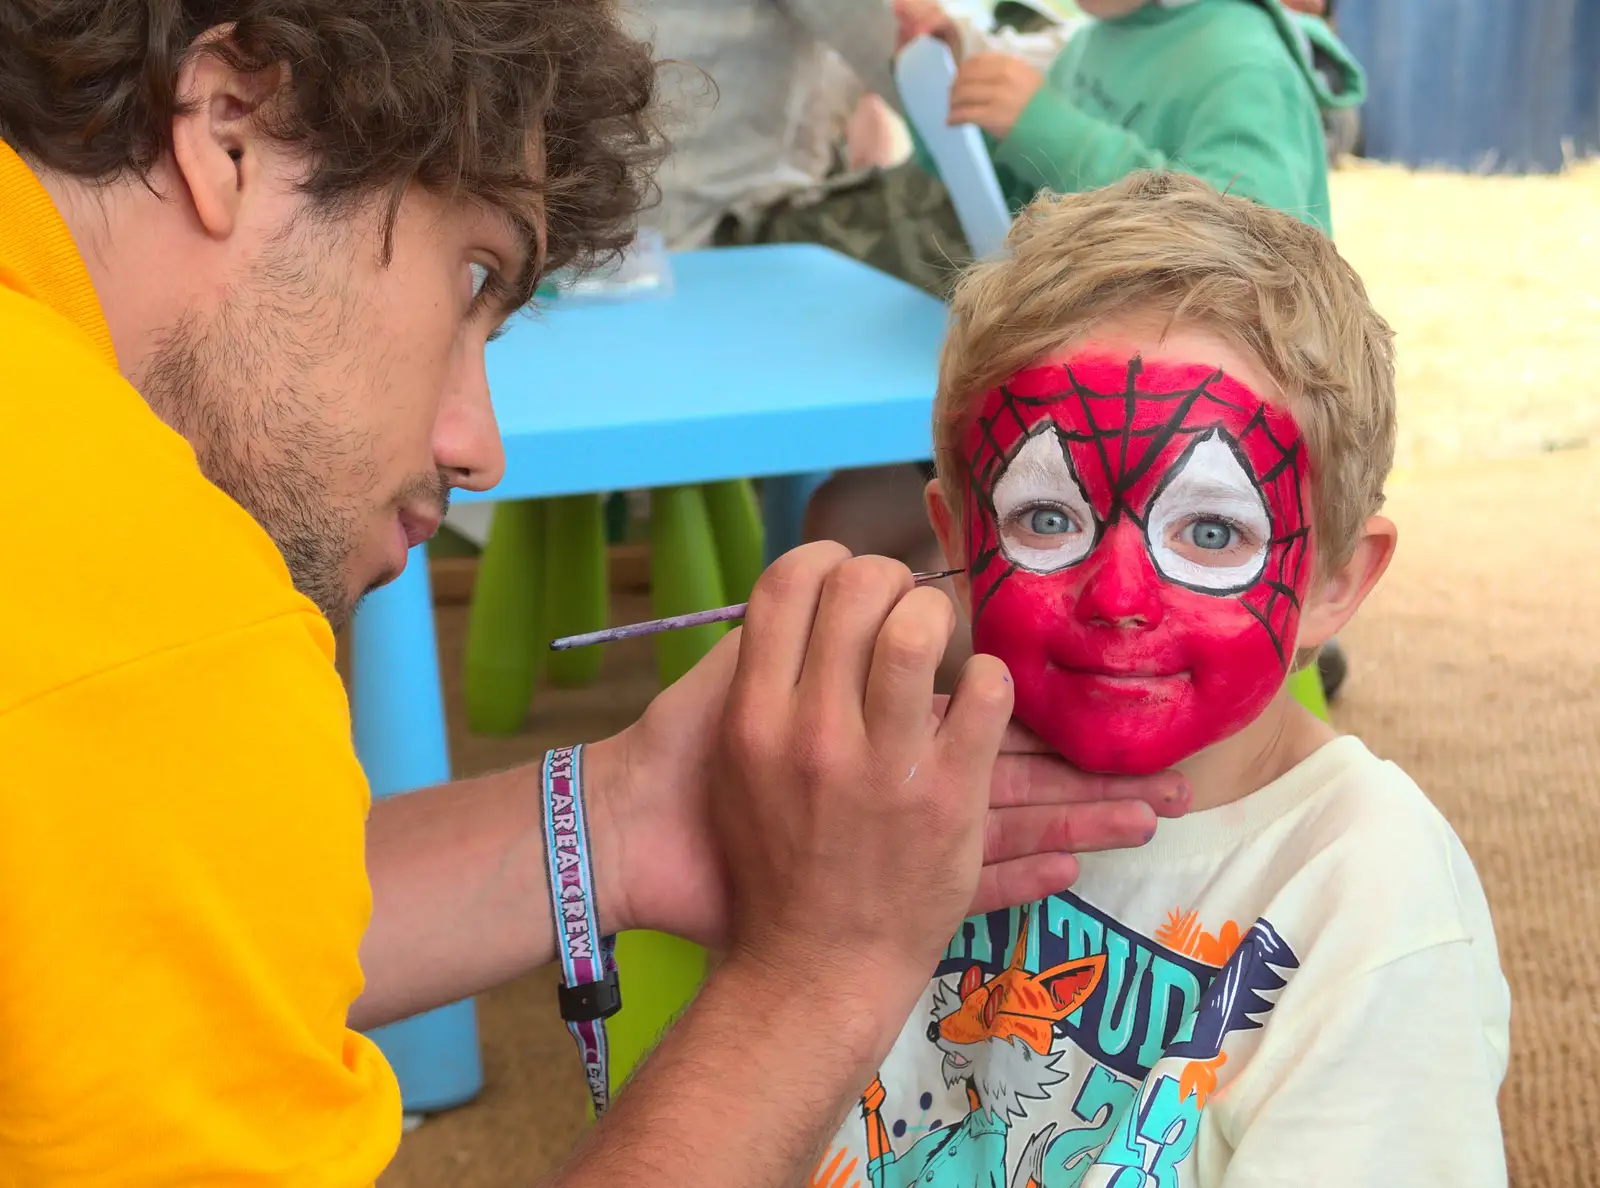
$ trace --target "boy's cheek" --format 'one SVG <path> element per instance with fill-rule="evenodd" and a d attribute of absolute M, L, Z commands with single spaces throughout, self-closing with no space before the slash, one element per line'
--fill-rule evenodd
<path fill-rule="evenodd" d="M 1283 686 L 1289 674 L 1272 636 L 1240 599 L 1216 597 L 1168 585 L 1160 588 L 1161 613 L 1146 627 L 1121 629 L 1089 624 L 1076 612 L 1077 584 L 1067 576 L 1033 577 L 1012 573 L 989 594 L 974 634 L 974 650 L 1000 657 L 1010 668 L 1016 687 L 1016 717 L 1073 764 L 1085 770 L 1123 775 L 1146 775 L 1169 768 L 1238 732 L 1261 714 Z M 1291 618 L 1285 628 L 1292 639 L 1296 625 Z"/>

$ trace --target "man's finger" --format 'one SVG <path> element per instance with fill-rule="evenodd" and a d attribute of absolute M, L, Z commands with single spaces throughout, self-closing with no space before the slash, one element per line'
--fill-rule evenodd
<path fill-rule="evenodd" d="M 802 546 L 778 558 L 755 583 L 743 625 L 737 679 L 757 686 L 756 695 L 764 700 L 791 693 L 800 678 L 826 575 L 850 558 L 849 550 L 837 543 L 823 541 Z"/>
<path fill-rule="evenodd" d="M 939 763 L 948 777 L 974 790 L 974 795 L 987 794 L 999 747 L 1011 714 L 1014 693 L 1009 674 L 1003 662 L 992 656 L 977 654 L 968 659 L 962 669 L 939 726 L 935 743 Z"/>
<path fill-rule="evenodd" d="M 955 612 L 947 596 L 931 586 L 912 589 L 896 604 L 880 630 L 872 656 L 865 697 L 866 733 L 876 752 L 885 757 L 916 751 L 928 736 L 933 683 L 941 658 L 955 627 Z"/>
<path fill-rule="evenodd" d="M 1082 804 L 1100 801 L 1142 801 L 1150 805 L 1160 817 L 1177 817 L 1188 811 L 1191 793 L 1186 780 L 1177 772 L 1166 772 L 1144 777 L 1109 776 L 1082 772 L 1057 756 L 1033 754 L 1002 754 L 997 762 L 991 788 L 991 805 L 996 808 L 1023 805 Z"/>
<path fill-rule="evenodd" d="M 851 559 L 831 572 L 823 585 L 799 684 L 800 696 L 810 705 L 852 707 L 857 714 L 864 712 L 865 689 L 876 642 L 892 609 L 913 587 L 912 573 L 904 564 L 886 557 L 866 556 Z"/>
<path fill-rule="evenodd" d="M 1081 853 L 1142 846 L 1154 835 L 1157 819 L 1153 809 L 1142 801 L 1102 801 L 1079 805 L 1025 806 L 992 809 L 986 825 L 984 863 L 993 864 L 1047 852 Z"/>
<path fill-rule="evenodd" d="M 1008 725 L 1002 741 L 1001 751 L 1006 754 L 1030 754 L 1053 755 L 1054 753 L 1045 742 L 1025 726 L 1013 719 Z M 936 694 L 932 702 L 932 711 L 935 717 L 942 720 L 948 707 L 949 696 L 944 694 Z"/>
<path fill-rule="evenodd" d="M 969 915 L 979 915 L 995 910 L 1032 902 L 1066 889 L 1079 877 L 1078 861 L 1068 853 L 1041 854 L 984 867 Z"/>

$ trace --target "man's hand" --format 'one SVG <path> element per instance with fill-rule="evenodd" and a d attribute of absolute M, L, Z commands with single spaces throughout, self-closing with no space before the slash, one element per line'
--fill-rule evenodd
<path fill-rule="evenodd" d="M 1007 137 L 1024 110 L 1045 81 L 1044 75 L 1027 62 L 1007 54 L 984 53 L 973 55 L 961 63 L 951 88 L 948 121 L 949 125 L 974 124 L 1001 140 Z"/>
<path fill-rule="evenodd" d="M 954 21 L 936 0 L 895 0 L 894 9 L 897 23 L 896 52 L 920 36 L 932 36 L 944 41 L 959 61 L 962 50 L 960 33 Z"/>
<path fill-rule="evenodd" d="M 709 819 L 713 752 L 740 649 L 741 633 L 730 634 L 686 676 L 657 696 L 639 722 L 616 737 L 590 746 L 586 758 L 586 782 L 600 906 L 606 929 L 651 928 L 720 947 L 728 937 L 727 877 Z M 984 870 L 969 910 L 975 913 L 1034 899 L 1070 885 L 1078 870 L 1072 853 L 1138 846 L 1149 838 L 1158 816 L 1180 816 L 1188 807 L 1187 787 L 1175 773 L 1137 779 L 1092 776 L 1079 772 L 1018 726 L 1008 729 L 994 772 L 984 834 Z M 833 562 L 843 555 L 831 546 L 811 545 L 777 563 L 824 548 Z M 1032 856 L 1043 860 L 1020 867 L 1015 862 Z"/>
<path fill-rule="evenodd" d="M 884 557 L 851 558 L 842 546 L 828 544 L 791 554 L 764 575 L 752 593 L 718 747 L 711 814 L 723 846 L 731 890 L 730 963 L 748 958 L 767 970 L 800 969 L 825 984 L 862 988 L 862 1010 L 885 1001 L 885 1022 L 897 1025 L 974 898 L 980 874 L 990 775 L 1011 713 L 1012 688 L 1002 663 L 977 655 L 965 666 L 943 718 L 932 712 L 934 675 L 955 624 L 954 610 L 942 591 L 914 587 L 908 567 Z"/>

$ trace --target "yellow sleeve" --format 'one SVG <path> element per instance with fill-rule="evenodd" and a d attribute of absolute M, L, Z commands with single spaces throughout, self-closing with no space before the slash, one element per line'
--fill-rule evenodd
<path fill-rule="evenodd" d="M 347 702 L 328 654 L 327 627 L 309 608 L 151 655 L 65 685 L 0 714 L 0 1184 L 109 1188 L 185 1185 L 356 1188 L 372 1184 L 400 1141 L 400 1102 L 394 1077 L 374 1045 L 344 1026 L 349 1005 L 362 989 L 357 950 L 372 907 L 363 861 L 367 789 L 350 742 Z"/>

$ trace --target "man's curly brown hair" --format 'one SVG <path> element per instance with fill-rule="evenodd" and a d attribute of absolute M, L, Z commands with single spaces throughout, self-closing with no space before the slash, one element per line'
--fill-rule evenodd
<path fill-rule="evenodd" d="M 287 96 L 271 106 L 269 132 L 306 152 L 311 165 L 304 189 L 325 206 L 387 194 L 390 228 L 407 185 L 473 198 L 508 213 L 530 244 L 541 205 L 547 234 L 546 270 L 602 262 L 628 243 L 661 146 L 651 115 L 657 79 L 649 48 L 627 34 L 613 0 L 0 0 L 0 137 L 37 166 L 100 182 L 147 174 L 170 148 L 179 67 L 191 52 L 215 52 L 238 71 L 287 67 Z M 231 36 L 196 44 L 204 33 L 231 25 Z M 531 269 L 518 296 L 518 305 L 531 297 Z"/>

